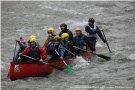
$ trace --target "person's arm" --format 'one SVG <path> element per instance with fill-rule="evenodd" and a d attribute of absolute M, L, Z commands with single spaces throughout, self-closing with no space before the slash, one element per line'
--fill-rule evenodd
<path fill-rule="evenodd" d="M 59 37 L 61 37 L 62 33 L 61 31 L 59 34 Z"/>
<path fill-rule="evenodd" d="M 23 49 L 24 49 L 28 46 L 27 45 L 22 43 L 19 41 L 18 42 L 19 46 Z"/>
<path fill-rule="evenodd" d="M 96 50 L 93 44 L 89 41 L 87 37 L 85 35 L 84 41 L 85 39 L 85 43 L 87 43 L 91 50 L 94 51 Z"/>
<path fill-rule="evenodd" d="M 104 43 L 106 42 L 106 41 L 103 36 L 101 32 L 97 26 L 97 30 L 98 32 L 97 33 L 100 38 L 101 38 Z"/>
<path fill-rule="evenodd" d="M 76 37 L 74 37 L 71 43 L 71 45 L 73 45 L 74 46 L 76 42 L 76 38 L 75 40 Z"/>
<path fill-rule="evenodd" d="M 73 35 L 71 31 L 68 32 L 69 36 L 69 41 L 72 41 L 73 37 Z"/>
<path fill-rule="evenodd" d="M 60 49 L 60 56 L 62 56 L 63 58 L 65 50 L 64 49 Z"/>
<path fill-rule="evenodd" d="M 47 38 L 45 39 L 44 40 L 44 41 L 42 45 L 43 49 L 46 50 L 48 42 Z"/>
<path fill-rule="evenodd" d="M 30 52 L 30 51 L 30 46 L 25 49 L 23 49 L 25 50 L 20 53 L 26 55 Z"/>
<path fill-rule="evenodd" d="M 45 60 L 47 56 L 47 54 L 45 50 L 41 47 L 39 47 L 40 52 L 42 56 L 42 59 Z"/>
<path fill-rule="evenodd" d="M 85 29 L 86 32 L 92 34 L 96 34 L 98 32 L 95 30 L 91 30 L 89 26 L 86 26 Z"/>

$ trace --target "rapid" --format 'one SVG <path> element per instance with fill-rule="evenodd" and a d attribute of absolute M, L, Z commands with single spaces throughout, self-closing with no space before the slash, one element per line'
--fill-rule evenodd
<path fill-rule="evenodd" d="M 2 1 L 1 4 L 1 89 L 4 90 L 135 90 L 135 1 L 61 1 L 63 2 L 57 1 Z M 12 60 L 14 52 L 15 40 L 22 36 L 26 41 L 30 35 L 36 35 L 41 45 L 47 36 L 47 28 L 54 27 L 58 35 L 60 31 L 59 27 L 61 23 L 67 23 L 68 27 L 75 35 L 74 30 L 76 27 L 80 27 L 83 29 L 83 33 L 85 33 L 85 27 L 87 24 L 87 22 L 90 17 L 94 18 L 97 26 L 104 28 L 104 31 L 109 44 L 112 51 L 112 53 L 109 53 L 108 49 L 105 43 L 98 37 L 96 48 L 97 53 L 106 55 L 111 57 L 111 60 L 107 61 L 101 58 L 96 57 L 91 60 L 85 60 L 81 57 L 77 57 L 70 65 L 75 68 L 75 72 L 71 73 L 64 72 L 56 70 L 50 75 L 47 77 L 41 77 L 29 78 L 13 81 L 10 80 L 7 76 L 10 67 L 10 63 Z"/>

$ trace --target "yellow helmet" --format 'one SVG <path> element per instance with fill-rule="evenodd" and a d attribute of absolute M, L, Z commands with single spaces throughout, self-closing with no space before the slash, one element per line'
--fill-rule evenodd
<path fill-rule="evenodd" d="M 54 41 L 59 41 L 60 43 L 60 38 L 57 34 L 54 38 Z"/>
<path fill-rule="evenodd" d="M 29 38 L 30 41 L 31 38 L 35 38 L 36 40 L 36 36 L 35 35 L 31 35 Z"/>
<path fill-rule="evenodd" d="M 37 42 L 36 38 L 30 38 L 30 42 Z"/>
<path fill-rule="evenodd" d="M 80 28 L 76 28 L 75 31 L 82 31 L 82 29 Z"/>
<path fill-rule="evenodd" d="M 61 36 L 61 37 L 63 41 L 65 37 L 69 37 L 68 33 L 63 33 Z"/>
<path fill-rule="evenodd" d="M 47 29 L 49 30 L 46 32 L 52 32 L 53 36 L 55 33 L 55 29 L 51 27 Z"/>
<path fill-rule="evenodd" d="M 56 38 L 60 39 L 61 38 L 57 35 L 53 38 L 56 39 Z"/>

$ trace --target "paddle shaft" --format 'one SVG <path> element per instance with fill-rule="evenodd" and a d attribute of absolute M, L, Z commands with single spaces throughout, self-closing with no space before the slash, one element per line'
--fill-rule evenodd
<path fill-rule="evenodd" d="M 14 50 L 14 54 L 13 59 L 14 60 L 16 50 L 17 42 L 16 42 Z"/>
<path fill-rule="evenodd" d="M 90 52 L 89 51 L 76 47 L 76 48 L 86 52 Z"/>
<path fill-rule="evenodd" d="M 66 66 L 67 66 L 66 62 L 62 59 L 62 60 Z M 56 54 L 60 56 L 58 52 L 57 51 L 56 49 L 55 52 L 58 53 Z"/>
<path fill-rule="evenodd" d="M 98 54 L 93 54 L 96 55 L 101 58 L 108 60 L 110 60 L 110 57 L 104 55 Z M 89 51 L 76 47 L 79 49 L 84 51 L 89 52 Z"/>
<path fill-rule="evenodd" d="M 21 54 L 23 55 L 21 56 L 27 57 L 27 58 L 35 60 L 35 58 L 30 57 L 26 55 Z"/>
<path fill-rule="evenodd" d="M 63 63 L 66 65 L 66 69 L 70 72 L 73 72 L 75 70 L 73 68 L 68 65 L 67 64 L 62 58 Z M 54 51 L 60 56 L 58 52 L 57 51 L 57 50 Z"/>
<path fill-rule="evenodd" d="M 103 33 L 103 35 L 106 41 L 106 46 L 107 44 L 110 54 L 111 52 L 111 51 L 108 43 L 105 35 L 104 31 L 102 31 Z"/>
<path fill-rule="evenodd" d="M 47 64 L 52 67 L 56 69 L 61 70 L 63 71 L 64 69 L 58 66 L 44 62 L 41 63 Z M 30 57 L 26 55 L 22 55 L 22 56 L 35 60 L 35 58 Z"/>
<path fill-rule="evenodd" d="M 63 48 L 69 52 L 73 55 L 75 56 L 75 54 L 74 54 L 70 51 L 61 45 L 62 47 Z"/>

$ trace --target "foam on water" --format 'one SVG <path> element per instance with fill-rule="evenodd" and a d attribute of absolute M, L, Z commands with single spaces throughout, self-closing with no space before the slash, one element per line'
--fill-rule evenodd
<path fill-rule="evenodd" d="M 104 46 L 98 43 L 96 43 L 96 47 L 101 47 Z"/>
<path fill-rule="evenodd" d="M 76 70 L 81 68 L 81 69 L 83 68 L 87 68 L 90 64 L 90 63 L 80 56 L 77 56 L 76 59 L 75 58 L 73 63 L 76 64 L 72 67 Z"/>
<path fill-rule="evenodd" d="M 134 60 L 135 60 L 135 54 L 131 54 L 130 56 L 129 54 L 129 59 Z"/>
<path fill-rule="evenodd" d="M 1 6 L 2 8 L 1 12 L 2 12 L 1 18 L 2 42 L 2 46 L 1 50 L 2 54 L 1 56 L 3 61 L 1 65 L 2 73 L 2 86 L 1 84 L 3 90 L 38 90 L 38 89 L 42 90 L 46 89 L 51 90 L 65 90 L 71 90 L 66 88 L 72 85 L 86 85 L 103 86 L 101 85 L 110 86 L 134 86 L 135 78 L 134 80 L 135 70 L 135 66 L 133 61 L 130 60 L 135 60 L 135 56 L 134 52 L 135 48 L 134 46 L 135 30 L 134 23 L 135 19 L 134 16 L 135 12 L 134 7 L 135 2 L 99 2 L 101 1 L 95 2 L 91 2 L 87 1 L 83 2 L 53 2 L 49 1 L 45 2 L 28 2 L 22 1 L 24 2 L 2 2 Z M 69 29 L 74 33 L 74 28 L 79 27 L 83 29 L 83 33 L 85 33 L 84 29 L 88 22 L 88 18 L 94 18 L 98 26 L 100 25 L 105 26 L 105 33 L 111 49 L 112 53 L 110 53 L 111 59 L 110 61 L 104 61 L 100 58 L 94 58 L 90 63 L 86 60 L 81 57 L 77 57 L 70 65 L 77 70 L 73 73 L 67 73 L 63 71 L 54 70 L 54 72 L 46 78 L 47 77 L 38 77 L 34 79 L 30 78 L 19 80 L 12 82 L 6 77 L 10 66 L 10 60 L 13 56 L 14 47 L 16 39 L 21 36 L 28 39 L 29 35 L 36 35 L 38 39 L 42 42 L 45 37 L 47 37 L 47 31 L 48 27 L 53 27 L 57 30 L 61 23 L 66 23 Z M 108 55 L 108 49 L 106 45 L 101 43 L 102 42 L 99 38 L 97 45 L 96 44 L 97 53 Z M 60 29 L 56 31 L 57 35 L 60 31 Z"/>

